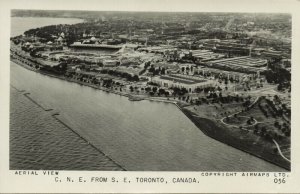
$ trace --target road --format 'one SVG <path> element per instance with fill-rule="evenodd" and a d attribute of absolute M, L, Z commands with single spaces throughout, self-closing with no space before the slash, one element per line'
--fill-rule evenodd
<path fill-rule="evenodd" d="M 275 141 L 277 140 L 272 139 L 276 146 L 278 150 L 278 151 L 282 158 L 289 162 L 291 162 L 289 159 L 284 156 L 281 150 L 279 144 Z"/>
<path fill-rule="evenodd" d="M 222 122 L 222 123 L 228 126 L 236 127 L 240 127 L 239 126 L 233 125 L 228 124 L 224 122 L 224 119 L 228 117 L 232 117 L 233 115 L 238 114 L 242 112 L 242 110 L 237 112 L 230 114 L 232 115 L 226 116 L 219 120 Z M 253 102 L 252 104 L 247 107 L 249 107 L 253 106 L 257 101 L 259 98 L 258 96 Z M 252 126 L 258 123 L 256 119 L 252 118 L 254 119 L 254 124 L 248 126 Z M 242 116 L 245 117 L 247 116 Z M 246 117 L 249 118 L 251 117 Z"/>

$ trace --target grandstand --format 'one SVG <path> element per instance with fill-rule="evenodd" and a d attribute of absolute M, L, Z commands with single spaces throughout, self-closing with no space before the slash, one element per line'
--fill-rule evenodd
<path fill-rule="evenodd" d="M 218 68 L 226 70 L 241 72 L 247 72 L 251 73 L 256 72 L 260 72 L 265 70 L 265 67 L 267 63 L 267 60 L 254 58 L 247 56 L 243 57 L 240 57 L 230 58 L 212 61 L 209 65 L 214 68 Z"/>
<path fill-rule="evenodd" d="M 209 50 L 192 50 L 191 53 L 192 51 L 192 56 L 196 59 L 197 59 L 203 62 L 213 60 L 220 59 L 226 56 L 222 54 L 217 54 Z"/>
<path fill-rule="evenodd" d="M 241 66 L 246 67 L 244 66 L 255 67 L 261 67 L 266 66 L 267 62 L 267 60 L 262 59 L 258 59 L 247 56 L 243 57 L 239 57 L 223 59 L 219 60 L 213 61 L 214 64 L 231 65 L 237 66 Z"/>

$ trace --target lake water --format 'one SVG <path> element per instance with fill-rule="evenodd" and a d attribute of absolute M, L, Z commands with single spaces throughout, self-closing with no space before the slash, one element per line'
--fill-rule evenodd
<path fill-rule="evenodd" d="M 37 17 L 12 17 L 11 20 L 11 37 L 21 35 L 27 30 L 34 28 L 36 28 L 49 25 L 68 24 L 74 24 L 79 23 L 84 21 L 82 19 L 68 18 L 57 18 Z"/>
<path fill-rule="evenodd" d="M 146 170 L 183 171 L 282 171 L 285 170 L 265 161 L 207 137 L 180 111 L 173 104 L 145 101 L 133 102 L 124 97 L 104 92 L 88 87 L 39 74 L 28 70 L 11 62 L 11 85 L 16 88 L 30 93 L 30 97 L 44 107 L 55 109 L 51 112 L 60 112 L 58 118 L 86 139 L 103 153 L 97 160 L 102 160 L 104 165 L 110 166 L 111 170 L 119 170 L 118 164 L 127 170 L 142 171 Z M 69 163 L 65 162 L 69 169 L 78 170 L 89 170 L 89 162 L 94 159 L 84 157 L 91 152 L 93 157 L 98 158 L 91 145 L 87 145 L 77 136 L 71 135 L 71 130 L 56 122 L 49 122 L 54 118 L 48 112 L 44 115 L 43 110 L 33 106 L 32 113 L 19 111 L 22 104 L 18 101 L 29 100 L 11 88 L 11 131 L 15 130 L 19 133 L 11 132 L 11 146 L 14 150 L 11 155 L 15 162 L 22 166 L 22 161 L 27 161 L 26 167 L 45 169 L 62 169 L 65 161 L 53 162 L 59 160 L 56 156 L 74 146 L 79 148 L 84 144 L 86 151 L 68 152 Z M 54 151 L 42 151 L 34 153 L 37 158 L 49 158 L 33 162 L 27 158 L 33 158 L 31 149 L 45 150 L 45 146 Z M 45 131 L 45 126 L 54 130 L 57 136 L 46 133 L 39 135 L 41 131 Z M 23 140 L 17 135 L 28 135 L 31 141 Z M 26 147 L 27 143 L 32 141 L 37 143 Z M 34 119 L 41 114 L 43 115 L 43 119 Z M 15 153 L 24 153 L 15 157 Z M 11 22 L 22 22 L 22 20 L 13 21 Z M 64 142 L 59 145 L 55 142 Z M 104 159 L 104 154 L 109 160 Z M 14 23 L 15 27 L 20 26 Z M 35 114 L 39 110 L 40 114 Z M 27 28 L 31 28 L 30 24 Z M 99 165 L 97 169 L 101 169 Z"/>

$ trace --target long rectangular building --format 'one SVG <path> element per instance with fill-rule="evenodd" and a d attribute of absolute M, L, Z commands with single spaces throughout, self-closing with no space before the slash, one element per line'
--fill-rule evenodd
<path fill-rule="evenodd" d="M 246 56 L 244 57 L 238 57 L 223 59 L 212 61 L 209 63 L 208 64 L 210 67 L 215 68 L 226 70 L 233 71 L 248 73 L 255 73 L 265 71 L 266 69 L 267 60 L 249 57 L 250 56 Z"/>
<path fill-rule="evenodd" d="M 192 56 L 196 59 L 197 59 L 203 62 L 213 60 L 219 59 L 224 57 L 226 56 L 222 54 L 218 54 L 213 52 L 209 50 L 192 50 L 191 53 L 192 51 Z"/>
<path fill-rule="evenodd" d="M 174 74 L 170 75 L 159 76 L 152 78 L 152 82 L 156 83 L 163 87 L 170 88 L 175 87 L 180 88 L 184 88 L 188 90 L 188 92 L 192 92 L 195 91 L 196 88 L 204 88 L 211 87 L 214 85 L 214 81 L 212 80 L 208 80 L 200 78 L 193 78 L 185 76 Z"/>

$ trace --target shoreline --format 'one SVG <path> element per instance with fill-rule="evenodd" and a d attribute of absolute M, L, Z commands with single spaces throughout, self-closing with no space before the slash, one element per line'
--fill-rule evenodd
<path fill-rule="evenodd" d="M 158 102 L 163 102 L 168 103 L 177 104 L 177 101 L 173 100 L 161 99 L 155 99 L 155 97 L 151 97 L 141 96 L 133 94 L 125 93 L 126 92 L 121 92 L 114 90 L 108 89 L 104 87 L 94 85 L 94 84 L 83 82 L 77 80 L 71 79 L 69 79 L 63 76 L 56 75 L 43 71 L 38 70 L 27 65 L 16 59 L 11 59 L 11 61 L 31 71 L 33 71 L 40 74 L 54 78 L 55 78 L 73 83 L 80 84 L 78 85 L 86 86 L 99 90 L 106 92 L 111 93 L 118 95 L 123 96 L 128 98 L 128 100 L 135 101 L 146 100 Z"/>
<path fill-rule="evenodd" d="M 290 163 L 280 158 L 274 158 L 274 155 L 268 152 L 263 152 L 264 155 L 260 154 L 252 147 L 250 147 L 254 145 L 247 145 L 245 146 L 244 142 L 236 141 L 240 139 L 234 137 L 227 134 L 220 134 L 220 132 L 227 132 L 223 128 L 219 126 L 212 120 L 205 118 L 199 117 L 195 118 L 190 111 L 186 109 L 175 100 L 159 99 L 155 99 L 155 97 L 141 97 L 137 95 L 120 92 L 113 90 L 107 89 L 103 87 L 99 86 L 98 87 L 92 84 L 71 79 L 69 79 L 63 76 L 56 75 L 46 72 L 35 69 L 28 66 L 17 59 L 12 59 L 11 57 L 11 61 L 27 69 L 44 75 L 79 84 L 80 85 L 86 86 L 106 92 L 115 94 L 126 97 L 130 100 L 135 100 L 135 98 L 142 100 L 146 100 L 158 102 L 162 102 L 174 104 L 189 120 L 195 124 L 197 128 L 207 136 L 220 142 L 239 150 L 252 155 L 284 169 L 290 171 Z M 215 132 L 218 131 L 218 133 Z"/>
<path fill-rule="evenodd" d="M 290 163 L 285 160 L 284 159 L 272 154 L 269 152 L 264 150 L 263 154 L 258 153 L 259 145 L 253 146 L 253 143 L 251 146 L 246 144 L 238 139 L 225 133 L 219 133 L 222 132 L 226 132 L 226 130 L 223 130 L 222 127 L 218 126 L 214 121 L 206 118 L 198 117 L 197 118 L 188 110 L 184 108 L 179 107 L 184 114 L 207 136 L 234 148 L 242 151 L 259 158 L 277 166 L 278 166 L 288 171 L 290 171 Z M 202 127 L 205 126 L 207 127 Z"/>

